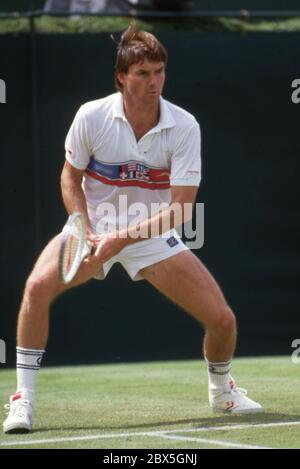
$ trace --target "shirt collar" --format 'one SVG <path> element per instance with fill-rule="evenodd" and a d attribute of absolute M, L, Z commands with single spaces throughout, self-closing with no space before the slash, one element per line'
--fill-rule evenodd
<path fill-rule="evenodd" d="M 168 128 L 174 127 L 176 124 L 175 120 L 168 106 L 166 101 L 161 97 L 160 98 L 160 118 L 158 123 L 156 127 L 155 128 L 156 130 L 160 130 Z"/>
<path fill-rule="evenodd" d="M 160 96 L 160 118 L 158 124 L 148 132 L 157 132 L 163 129 L 174 127 L 176 124 L 175 120 L 168 106 L 166 101 Z M 113 118 L 120 118 L 124 121 L 128 121 L 127 120 L 124 110 L 123 103 L 123 96 L 119 91 L 116 95 L 113 108 Z"/>
<path fill-rule="evenodd" d="M 127 119 L 124 112 L 123 103 L 123 97 L 121 93 L 119 92 L 118 91 L 115 95 L 115 97 L 113 107 L 113 118 L 120 118 L 124 120 L 125 121 L 127 121 Z"/>

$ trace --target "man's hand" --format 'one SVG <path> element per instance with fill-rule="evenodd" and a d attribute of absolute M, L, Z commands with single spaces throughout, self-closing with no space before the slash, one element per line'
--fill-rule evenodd
<path fill-rule="evenodd" d="M 91 269 L 95 268 L 95 273 L 100 269 L 103 264 L 109 260 L 114 256 L 119 253 L 122 248 L 125 247 L 125 240 L 122 238 L 116 236 L 116 233 L 110 233 L 98 235 L 93 234 L 92 232 L 88 230 L 87 235 L 87 239 L 93 247 L 91 254 L 84 259 L 84 263 L 88 264 Z"/>
<path fill-rule="evenodd" d="M 121 251 L 126 244 L 124 239 L 116 236 L 116 233 L 108 233 L 110 234 L 101 235 L 100 238 L 101 238 L 96 249 L 95 254 L 98 260 L 102 262 L 102 263 L 106 262 Z"/>

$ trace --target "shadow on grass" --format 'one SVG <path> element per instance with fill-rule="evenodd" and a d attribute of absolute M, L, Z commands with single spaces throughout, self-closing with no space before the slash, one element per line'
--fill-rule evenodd
<path fill-rule="evenodd" d="M 215 426 L 245 424 L 263 424 L 285 422 L 300 422 L 300 415 L 291 415 L 276 413 L 266 413 L 248 415 L 227 415 L 213 416 L 210 418 L 181 419 L 132 425 L 112 426 L 102 426 L 98 424 L 92 425 L 81 425 L 78 421 L 78 426 L 70 425 L 48 427 L 35 429 L 32 433 L 41 433 L 55 431 L 89 431 L 96 430 L 104 433 L 109 432 L 114 432 L 143 431 L 172 430 L 181 425 L 184 425 L 188 428 L 195 429 Z"/>

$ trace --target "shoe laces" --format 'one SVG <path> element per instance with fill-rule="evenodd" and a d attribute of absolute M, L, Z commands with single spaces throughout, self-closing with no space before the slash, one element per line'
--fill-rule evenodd
<path fill-rule="evenodd" d="M 247 390 L 244 388 L 239 387 L 235 387 L 235 388 L 230 390 L 230 393 L 234 394 L 235 393 L 241 394 L 245 396 L 248 394 Z"/>
<path fill-rule="evenodd" d="M 237 387 L 234 378 L 233 380 L 232 376 L 229 382 L 230 390 L 229 392 L 232 394 L 236 393 L 239 394 L 246 396 L 248 392 L 247 391 L 245 388 Z"/>
<path fill-rule="evenodd" d="M 12 409 L 19 417 L 23 417 L 24 413 L 24 407 L 29 405 L 30 403 L 30 401 L 26 399 L 18 399 L 18 400 L 8 403 L 4 405 L 4 409 L 7 411 L 6 414 L 7 416 Z"/>

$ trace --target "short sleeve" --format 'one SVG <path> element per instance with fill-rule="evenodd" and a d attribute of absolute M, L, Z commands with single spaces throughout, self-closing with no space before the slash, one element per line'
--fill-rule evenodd
<path fill-rule="evenodd" d="M 183 135 L 179 135 L 175 147 L 174 152 L 171 158 L 171 167 L 170 182 L 171 186 L 199 186 L 201 178 L 201 139 L 200 128 L 197 122 L 195 122 L 185 131 Z"/>
<path fill-rule="evenodd" d="M 66 160 L 73 166 L 78 169 L 84 169 L 88 166 L 90 159 L 90 147 L 89 142 L 88 127 L 84 113 L 82 112 L 82 108 L 80 108 L 76 115 L 72 124 L 68 132 L 65 142 Z"/>

